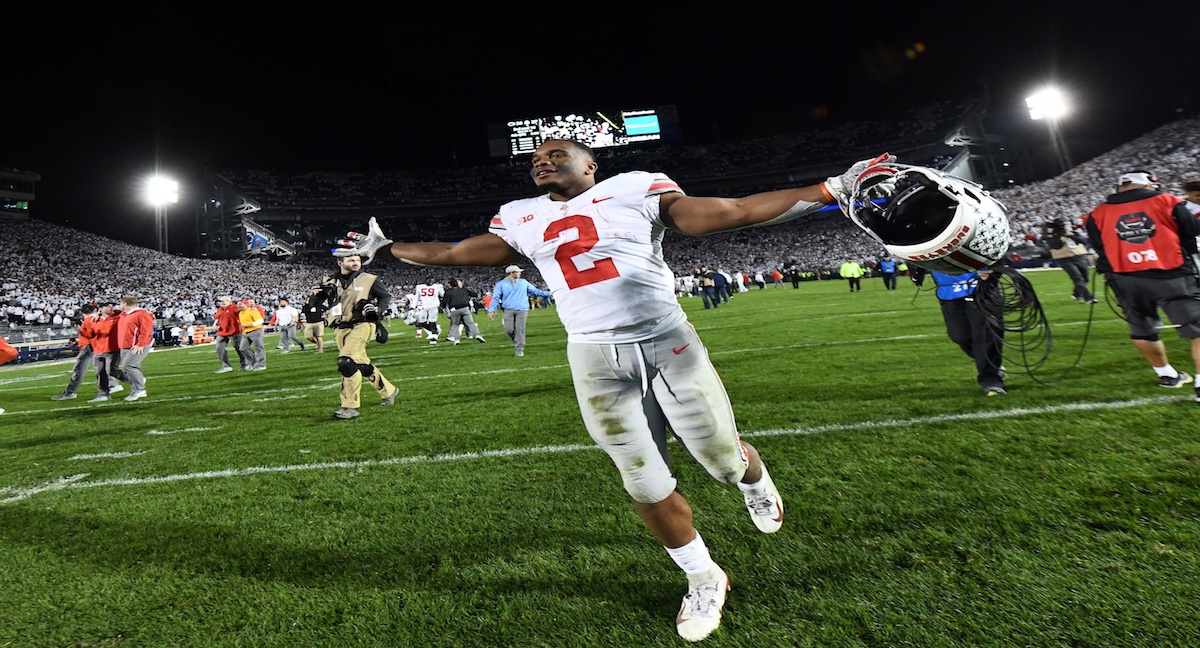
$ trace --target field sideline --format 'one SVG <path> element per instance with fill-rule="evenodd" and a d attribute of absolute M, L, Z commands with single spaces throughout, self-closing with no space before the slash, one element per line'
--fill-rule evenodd
<path fill-rule="evenodd" d="M 380 408 L 375 393 L 364 393 L 362 417 L 335 421 L 338 381 L 334 350 L 280 355 L 268 337 L 268 371 L 217 375 L 213 346 L 157 350 L 145 360 L 149 399 L 86 404 L 96 391 L 91 373 L 75 401 L 50 402 L 66 382 L 69 362 L 0 368 L 0 586 L 0 646 L 396 646 L 678 646 L 672 621 L 684 589 L 682 577 L 630 508 L 615 471 L 582 430 L 565 359 L 565 334 L 552 310 L 531 312 L 526 357 L 516 359 L 498 323 L 478 318 L 488 344 L 429 345 L 395 321 L 390 342 L 369 348 L 378 366 L 402 390 L 394 408 Z M 1028 272 L 1055 334 L 1049 360 L 1032 377 L 1021 373 L 1021 357 L 1007 359 L 1009 395 L 985 399 L 974 384 L 972 363 L 946 337 L 934 296 L 904 283 L 892 293 L 872 279 L 853 295 L 838 281 L 742 293 L 720 309 L 706 311 L 698 298 L 681 300 L 729 391 L 742 434 L 760 449 L 784 495 L 788 522 L 772 537 L 756 533 L 736 491 L 713 482 L 673 443 L 674 465 L 709 547 L 734 581 L 722 628 L 703 645 L 876 646 L 1135 646 L 1200 645 L 1193 606 L 1200 597 L 1200 445 L 1191 390 L 1162 390 L 1111 309 L 1074 303 L 1064 273 Z M 1176 367 L 1191 372 L 1186 344 L 1169 329 L 1163 335 Z"/>

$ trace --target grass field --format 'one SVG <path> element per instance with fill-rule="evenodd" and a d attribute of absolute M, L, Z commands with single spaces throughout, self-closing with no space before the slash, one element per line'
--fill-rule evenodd
<path fill-rule="evenodd" d="M 498 322 L 480 321 L 488 343 L 430 346 L 397 321 L 390 342 L 370 347 L 376 363 L 402 390 L 394 408 L 380 408 L 375 393 L 364 393 L 362 417 L 338 422 L 336 352 L 279 354 L 268 337 L 268 371 L 218 375 L 213 346 L 156 351 L 145 360 L 149 399 L 90 405 L 94 380 L 72 401 L 50 402 L 66 382 L 69 363 L 0 368 L 0 538 L 0 646 L 680 646 L 672 621 L 686 586 L 682 575 L 635 515 L 606 456 L 593 447 L 580 422 L 565 357 L 565 334 L 552 310 L 531 313 L 526 357 L 515 358 Z M 743 435 L 760 449 L 786 501 L 787 522 L 774 536 L 755 532 L 736 490 L 713 482 L 674 444 L 675 468 L 709 548 L 734 582 L 722 626 L 704 646 L 1200 646 L 1200 437 L 1191 389 L 1165 390 L 1129 343 L 1127 328 L 1102 302 L 1093 308 L 1072 301 L 1068 277 L 1056 271 L 1028 273 L 1048 314 L 1054 345 L 1048 362 L 1031 378 L 1009 361 L 1008 396 L 985 399 L 974 382 L 973 365 L 946 337 L 935 297 L 904 282 L 892 293 L 872 279 L 855 295 L 837 281 L 738 294 L 730 304 L 706 312 L 697 298 L 682 301 L 728 387 Z M 1191 371 L 1186 344 L 1170 330 L 1163 335 L 1176 367 Z"/>

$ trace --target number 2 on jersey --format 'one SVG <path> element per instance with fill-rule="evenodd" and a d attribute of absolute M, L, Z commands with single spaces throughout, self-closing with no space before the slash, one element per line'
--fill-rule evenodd
<path fill-rule="evenodd" d="M 544 241 L 550 241 L 559 236 L 563 231 L 574 228 L 578 230 L 578 239 L 560 245 L 557 250 L 555 256 L 569 289 L 574 289 L 614 278 L 620 276 L 613 260 L 609 258 L 595 260 L 592 268 L 585 270 L 578 270 L 573 258 L 588 253 L 599 241 L 598 233 L 591 218 L 583 215 L 572 215 L 553 222 L 548 226 L 544 234 Z"/>

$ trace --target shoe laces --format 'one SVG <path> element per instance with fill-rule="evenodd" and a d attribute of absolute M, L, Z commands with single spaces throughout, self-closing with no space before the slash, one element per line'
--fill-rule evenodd
<path fill-rule="evenodd" d="M 683 609 L 680 614 L 681 618 L 709 617 L 714 615 L 719 611 L 718 598 L 720 591 L 720 581 L 714 580 L 691 585 L 683 600 Z"/>
<path fill-rule="evenodd" d="M 747 506 L 755 515 L 762 516 L 774 516 L 777 511 L 776 503 L 777 499 L 773 492 L 761 495 L 746 495 L 746 502 Z"/>

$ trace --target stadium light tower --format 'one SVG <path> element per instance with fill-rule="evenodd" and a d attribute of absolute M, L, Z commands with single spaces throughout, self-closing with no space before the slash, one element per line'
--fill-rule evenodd
<path fill-rule="evenodd" d="M 168 178 L 156 175 L 150 178 L 146 187 L 146 198 L 155 209 L 155 223 L 158 251 L 168 253 L 167 220 L 167 206 L 178 201 L 178 183 Z"/>
<path fill-rule="evenodd" d="M 1065 94 L 1055 87 L 1048 87 L 1037 91 L 1025 99 L 1032 120 L 1045 120 L 1049 129 L 1052 144 L 1060 166 L 1060 172 L 1066 172 L 1073 166 L 1067 146 L 1061 130 L 1060 121 L 1070 113 L 1070 104 Z"/>

